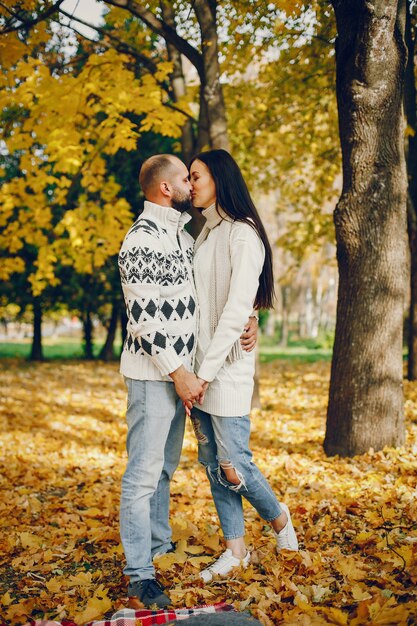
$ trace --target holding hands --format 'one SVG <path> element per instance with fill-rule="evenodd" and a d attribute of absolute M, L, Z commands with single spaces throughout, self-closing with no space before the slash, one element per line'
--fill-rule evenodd
<path fill-rule="evenodd" d="M 210 382 L 196 376 L 192 373 L 187 371 L 184 367 L 181 367 L 170 375 L 174 381 L 177 393 L 182 400 L 187 415 L 190 416 L 193 405 L 197 402 L 200 406 L 203 402 Z M 254 348 L 256 344 L 258 331 L 258 322 L 256 317 L 251 316 L 246 325 L 240 338 L 242 349 L 250 353 Z"/>
<path fill-rule="evenodd" d="M 176 391 L 181 400 L 188 403 L 190 402 L 193 404 L 199 397 L 203 391 L 202 385 L 195 374 L 187 370 L 184 366 L 180 366 L 179 368 L 170 374 L 175 386 Z"/>

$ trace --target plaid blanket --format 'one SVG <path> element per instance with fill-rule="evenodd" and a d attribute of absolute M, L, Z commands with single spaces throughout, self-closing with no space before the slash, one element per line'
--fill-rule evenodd
<path fill-rule="evenodd" d="M 187 609 L 163 609 L 155 611 L 145 609 L 141 610 L 127 609 L 119 610 L 108 619 L 90 622 L 84 626 L 154 626 L 166 624 L 174 620 L 179 621 L 185 620 L 192 616 L 196 615 L 235 611 L 233 606 L 223 602 L 212 605 L 202 605 Z M 24 626 L 78 626 L 73 622 L 65 619 L 61 622 L 37 620 L 31 620 Z"/>

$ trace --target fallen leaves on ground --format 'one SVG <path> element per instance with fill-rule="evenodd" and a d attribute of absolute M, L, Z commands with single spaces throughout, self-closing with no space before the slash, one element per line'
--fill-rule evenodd
<path fill-rule="evenodd" d="M 417 384 L 406 383 L 407 442 L 403 448 L 372 452 L 352 459 L 326 458 L 322 448 L 325 422 L 329 369 L 328 363 L 296 364 L 281 361 L 262 366 L 262 409 L 253 413 L 252 444 L 255 459 L 279 497 L 289 505 L 300 542 L 300 552 L 275 555 L 272 531 L 250 506 L 245 506 L 247 540 L 254 550 L 250 566 L 227 579 L 204 585 L 196 574 L 222 549 L 217 518 L 205 473 L 196 460 L 196 442 L 188 426 L 182 460 L 172 484 L 172 523 L 178 551 L 158 558 L 158 571 L 177 607 L 225 601 L 256 616 L 266 626 L 283 624 L 304 626 L 326 624 L 383 626 L 417 624 Z M 120 482 L 125 464 L 125 390 L 116 365 L 79 362 L 31 364 L 5 360 L 2 364 L 3 395 L 0 406 L 1 431 L 1 460 L 0 615 L 4 621 L 19 625 L 29 618 L 70 619 L 82 624 L 125 606 L 127 582 L 122 573 L 124 561 L 118 530 Z"/>

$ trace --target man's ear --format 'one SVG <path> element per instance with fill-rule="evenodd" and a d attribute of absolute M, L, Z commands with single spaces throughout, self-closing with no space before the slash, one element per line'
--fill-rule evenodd
<path fill-rule="evenodd" d="M 161 181 L 160 186 L 160 190 L 163 196 L 164 195 L 166 197 L 171 198 L 171 186 L 169 183 L 165 181 Z"/>

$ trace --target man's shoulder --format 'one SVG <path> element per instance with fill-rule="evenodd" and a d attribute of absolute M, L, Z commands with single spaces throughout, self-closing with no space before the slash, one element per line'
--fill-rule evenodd
<path fill-rule="evenodd" d="M 157 219 L 146 216 L 140 215 L 131 227 L 126 235 L 125 240 L 129 239 L 133 236 L 147 236 L 152 238 L 158 241 L 162 237 L 167 235 L 167 231 L 165 227 L 160 224 Z"/>

